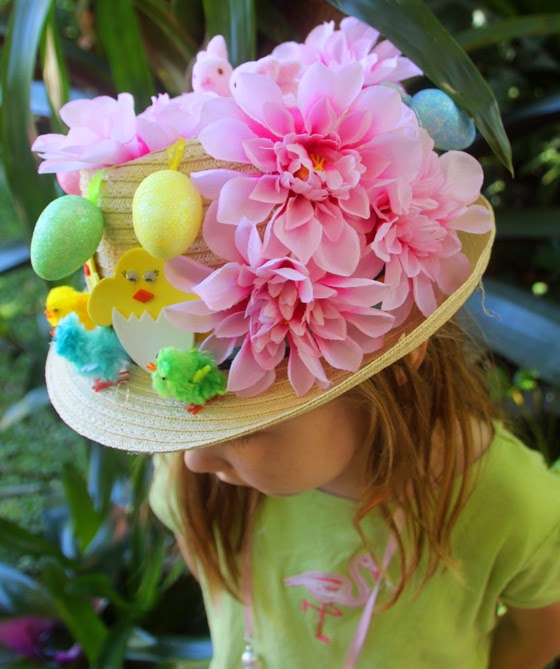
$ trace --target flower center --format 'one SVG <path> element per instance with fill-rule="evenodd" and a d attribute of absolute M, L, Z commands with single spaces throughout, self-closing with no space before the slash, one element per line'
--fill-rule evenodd
<path fill-rule="evenodd" d="M 309 156 L 311 158 L 313 165 L 313 171 L 325 171 L 324 166 L 326 159 L 325 157 L 314 153 L 310 153 Z M 309 169 L 302 165 L 294 174 L 295 177 L 304 180 L 308 177 L 309 173 Z"/>

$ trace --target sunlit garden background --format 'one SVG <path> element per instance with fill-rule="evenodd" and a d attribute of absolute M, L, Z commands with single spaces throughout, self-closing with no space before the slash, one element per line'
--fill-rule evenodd
<path fill-rule="evenodd" d="M 0 118 L 0 434 L 0 666 L 6 669 L 51 666 L 111 668 L 128 667 L 205 667 L 211 652 L 198 589 L 179 560 L 172 537 L 153 516 L 146 501 L 150 477 L 149 459 L 110 451 L 82 439 L 61 422 L 48 403 L 43 376 L 50 329 L 42 313 L 48 287 L 30 269 L 27 249 L 36 217 L 57 192 L 53 179 L 36 176 L 37 161 L 28 148 L 37 133 L 64 131 L 56 110 L 70 98 L 133 92 L 138 113 L 158 91 L 176 95 L 189 90 L 191 61 L 207 39 L 218 33 L 225 35 L 233 64 L 263 56 L 279 41 L 300 40 L 319 22 L 343 16 L 332 5 L 371 23 L 405 52 L 414 44 L 425 61 L 418 64 L 432 76 L 411 82 L 410 91 L 440 84 L 450 42 L 439 43 L 437 54 L 429 48 L 431 36 L 441 33 L 437 18 L 476 64 L 496 98 L 513 151 L 514 179 L 508 169 L 507 141 L 489 107 L 490 91 L 478 98 L 476 85 L 464 96 L 474 116 L 490 124 L 468 150 L 482 161 L 486 175 L 484 193 L 496 209 L 498 239 L 485 286 L 484 310 L 479 295 L 470 302 L 471 330 L 477 339 L 483 330 L 495 358 L 484 366 L 494 394 L 518 433 L 554 467 L 560 456 L 560 16 L 557 0 L 463 0 L 355 1 L 228 0 L 0 0 L 2 104 Z M 409 26 L 423 24 L 426 40 L 419 45 Z M 457 67 L 452 84 L 461 91 L 463 71 Z M 458 49 L 453 58 L 468 58 Z"/>

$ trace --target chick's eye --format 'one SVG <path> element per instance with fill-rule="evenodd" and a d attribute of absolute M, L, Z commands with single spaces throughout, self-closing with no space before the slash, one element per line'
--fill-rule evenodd
<path fill-rule="evenodd" d="M 154 270 L 149 270 L 144 273 L 143 277 L 146 282 L 155 282 L 157 277 L 158 272 Z"/>
<path fill-rule="evenodd" d="M 133 283 L 138 281 L 138 274 L 137 272 L 133 270 L 128 270 L 130 271 L 127 271 L 125 276 L 128 281 L 133 282 Z"/>

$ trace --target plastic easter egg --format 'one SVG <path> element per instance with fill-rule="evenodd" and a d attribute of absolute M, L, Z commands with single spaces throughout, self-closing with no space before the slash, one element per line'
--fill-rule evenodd
<path fill-rule="evenodd" d="M 471 145 L 475 138 L 476 131 L 474 124 L 468 115 L 456 105 L 450 97 L 439 89 L 425 89 L 415 94 L 412 98 L 412 108 L 416 113 L 421 124 L 435 141 L 435 148 L 443 151 L 464 149 Z"/>
<path fill-rule="evenodd" d="M 172 170 L 161 170 L 150 175 L 143 180 L 136 190 L 132 204 L 134 230 L 139 242 L 150 255 L 162 259 L 170 259 L 184 253 L 195 240 L 199 232 L 202 221 L 202 200 L 200 194 L 188 176 L 180 172 Z"/>
<path fill-rule="evenodd" d="M 85 198 L 75 195 L 66 195 L 55 200 L 46 207 L 37 221 L 32 239 L 30 252 L 33 269 L 42 279 L 54 281 L 68 276 L 80 268 L 95 252 L 100 242 L 103 231 L 103 216 L 100 210 Z"/>

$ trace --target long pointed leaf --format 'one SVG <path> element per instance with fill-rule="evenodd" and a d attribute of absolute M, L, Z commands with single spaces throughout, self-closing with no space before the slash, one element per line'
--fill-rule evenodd
<path fill-rule="evenodd" d="M 30 108 L 30 87 L 34 70 L 37 52 L 45 22 L 50 9 L 52 0 L 16 0 L 11 13 L 6 38 L 3 49 L 2 68 L 2 83 L 3 101 L 0 113 L 0 132 L 2 144 L 2 153 L 6 170 L 6 174 L 19 218 L 26 236 L 30 239 L 37 219 L 46 205 L 57 196 L 52 177 L 40 177 L 37 173 L 37 166 L 30 149 L 30 140 L 35 134 Z"/>
<path fill-rule="evenodd" d="M 15 556 L 25 556 L 40 557 L 51 556 L 65 564 L 71 564 L 71 561 L 62 554 L 58 547 L 41 537 L 28 531 L 16 524 L 3 518 L 0 518 L 0 546 Z"/>
<path fill-rule="evenodd" d="M 43 65 L 43 78 L 48 96 L 51 113 L 51 123 L 53 127 L 53 131 L 65 134 L 66 128 L 59 115 L 60 108 L 69 100 L 70 90 L 70 83 L 62 52 L 60 38 L 55 20 L 55 10 L 51 8 L 45 29 L 41 46 L 41 57 Z"/>
<path fill-rule="evenodd" d="M 37 615 L 52 617 L 57 614 L 51 598 L 44 588 L 25 574 L 6 564 L 0 562 L 0 616 Z"/>
<path fill-rule="evenodd" d="M 80 644 L 91 663 L 96 661 L 108 635 L 107 628 L 93 610 L 91 602 L 87 598 L 67 592 L 67 575 L 58 563 L 50 562 L 43 571 L 43 579 L 53 599 L 58 615 L 72 634 L 75 640 Z"/>
<path fill-rule="evenodd" d="M 91 669 L 121 669 L 124 665 L 125 658 L 129 639 L 133 631 L 133 627 L 131 623 L 127 621 L 122 621 L 112 628 L 101 650 L 97 661 Z"/>
<path fill-rule="evenodd" d="M 103 519 L 95 510 L 92 500 L 87 491 L 87 484 L 81 473 L 70 463 L 65 463 L 63 470 L 63 483 L 72 521 L 72 525 L 82 553 L 85 552 L 101 525 Z"/>
<path fill-rule="evenodd" d="M 480 27 L 463 31 L 455 36 L 458 43 L 468 52 L 485 46 L 497 44 L 508 40 L 538 35 L 538 36 L 560 33 L 560 12 L 556 13 L 521 16 L 490 23 Z"/>
<path fill-rule="evenodd" d="M 467 312 L 472 315 L 480 326 L 481 331 L 472 333 L 476 336 L 482 335 L 491 349 L 507 358 L 522 368 L 537 370 L 541 379 L 556 385 L 560 385 L 560 308 L 552 303 L 539 299 L 516 288 L 487 278 L 484 282 L 484 300 L 478 292 L 470 297 L 466 304 Z"/>
<path fill-rule="evenodd" d="M 256 33 L 255 0 L 203 0 L 203 5 L 206 22 L 206 30 L 208 38 L 218 34 L 223 35 L 227 43 L 229 60 L 235 66 L 243 62 L 254 60 L 256 51 Z"/>
<path fill-rule="evenodd" d="M 96 0 L 95 4 L 97 28 L 97 32 L 110 64 L 116 88 L 120 92 L 128 92 L 133 94 L 136 102 L 136 113 L 140 112 L 149 105 L 151 96 L 155 94 L 155 87 L 143 46 L 137 21 L 131 0 Z"/>
<path fill-rule="evenodd" d="M 484 79 L 468 56 L 447 31 L 422 0 L 329 0 L 330 3 L 347 14 L 352 15 L 375 27 L 420 67 L 431 81 L 454 99 L 456 103 L 473 117 L 477 127 L 501 162 L 513 173 L 511 147 L 505 133 L 495 97 Z"/>

